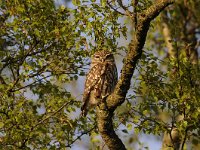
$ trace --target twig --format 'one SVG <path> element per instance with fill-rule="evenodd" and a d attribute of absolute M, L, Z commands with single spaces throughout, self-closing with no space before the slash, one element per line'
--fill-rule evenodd
<path fill-rule="evenodd" d="M 127 15 L 119 11 L 111 5 L 111 0 L 110 2 L 107 0 L 107 3 L 111 9 L 112 9 L 116 12 L 122 15 Z"/>
<path fill-rule="evenodd" d="M 117 0 L 117 1 L 121 8 L 123 8 L 126 12 L 127 10 L 127 8 L 123 5 L 122 0 Z"/>
<path fill-rule="evenodd" d="M 187 132 L 189 128 L 188 127 L 185 131 L 184 137 L 180 145 L 180 146 L 179 150 L 183 150 L 185 142 L 186 142 L 187 136 Z"/>
<path fill-rule="evenodd" d="M 89 133 L 96 128 L 96 124 L 95 123 L 94 127 L 87 131 L 81 133 L 81 135 L 77 136 L 73 141 L 72 140 L 70 144 L 66 145 L 66 147 L 70 147 L 71 149 L 72 144 L 73 144 L 84 135 Z"/>
<path fill-rule="evenodd" d="M 66 106 L 75 102 L 76 101 L 69 101 L 71 102 L 67 102 L 63 105 L 57 110 L 50 115 L 40 121 L 31 128 L 32 131 L 33 129 L 47 120 L 51 117 L 58 113 L 59 112 Z"/>

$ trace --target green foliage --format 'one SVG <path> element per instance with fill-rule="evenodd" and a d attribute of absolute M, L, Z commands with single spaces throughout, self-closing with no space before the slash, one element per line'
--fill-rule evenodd
<path fill-rule="evenodd" d="M 71 146 L 85 134 L 91 135 L 91 148 L 101 149 L 101 144 L 96 127 L 95 118 L 92 114 L 88 119 L 75 116 L 79 113 L 80 105 L 80 101 L 64 88 L 63 84 L 68 85 L 73 81 L 77 80 L 80 76 L 85 76 L 85 68 L 88 67 L 88 57 L 95 51 L 101 48 L 106 48 L 110 49 L 114 52 L 118 52 L 123 48 L 118 45 L 119 39 L 123 36 L 127 39 L 128 24 L 119 23 L 123 15 L 108 6 L 105 0 L 101 0 L 99 4 L 94 0 L 89 1 L 73 0 L 74 9 L 70 9 L 64 6 L 55 7 L 54 0 L 37 0 L 33 1 L 29 0 L 10 0 L 12 1 L 0 0 L 0 7 L 0 107 L 0 149 L 64 149 Z M 197 38 L 189 32 L 190 27 L 195 27 L 195 32 L 199 30 L 199 10 L 198 3 L 190 0 L 186 5 L 182 1 L 177 3 L 176 7 L 167 11 L 167 18 L 160 18 L 152 25 L 146 46 L 145 51 L 137 68 L 138 70 L 133 79 L 134 86 L 128 96 L 125 104 L 120 108 L 114 121 L 115 128 L 118 128 L 122 124 L 128 128 L 120 130 L 127 135 L 134 130 L 137 135 L 140 131 L 150 134 L 160 135 L 170 127 L 177 127 L 183 137 L 189 132 L 199 136 L 199 124 L 200 92 L 199 85 L 200 74 L 196 66 L 192 64 L 188 54 L 185 49 L 196 46 L 197 42 Z M 162 35 L 160 31 L 162 22 L 169 18 L 169 24 L 170 30 L 173 34 L 173 39 L 172 43 L 178 52 L 178 59 L 172 61 L 171 59 L 163 59 L 163 55 L 166 48 Z M 137 6 L 133 6 L 132 2 L 128 1 L 126 7 L 139 13 L 150 6 L 155 1 L 145 0 L 139 0 Z M 114 8 L 118 8 L 119 4 L 115 1 L 111 1 Z M 188 15 L 185 15 L 182 11 L 186 6 Z M 183 119 L 177 119 L 178 115 L 183 115 Z M 198 140 L 194 137 L 193 142 L 198 144 Z M 129 141 L 134 141 L 132 136 Z"/>
<path fill-rule="evenodd" d="M 85 59 L 87 53 L 76 47 L 75 43 L 78 43 L 80 48 L 82 46 L 80 32 L 77 31 L 77 23 L 72 19 L 71 10 L 61 7 L 55 8 L 53 1 L 11 1 L 7 2 L 1 1 L 1 19 L 2 17 L 0 38 L 2 42 L 2 46 L 0 51 L 1 65 L 0 73 L 1 81 L 0 91 L 1 99 L 0 115 L 1 121 L 0 125 L 1 127 L 1 149 L 27 149 L 31 148 L 38 149 L 44 148 L 69 147 L 76 137 L 75 130 L 79 128 L 78 121 L 71 118 L 70 114 L 76 112 L 77 107 L 80 108 L 80 103 L 76 101 L 67 90 L 56 85 L 60 82 L 68 82 L 72 80 L 76 80 L 78 75 L 84 73 Z M 31 97 L 27 95 L 33 95 Z"/>
<path fill-rule="evenodd" d="M 93 117 L 91 122 L 87 122 L 87 126 L 85 126 L 86 120 L 82 118 L 73 117 L 77 114 L 80 107 L 80 102 L 67 91 L 62 85 L 63 83 L 68 84 L 72 81 L 77 80 L 79 76 L 85 75 L 85 68 L 88 64 L 88 57 L 91 53 L 99 48 L 108 48 L 114 51 L 117 49 L 117 40 L 120 36 L 121 32 L 126 36 L 126 27 L 118 23 L 119 15 L 108 7 L 103 0 L 101 4 L 94 3 L 96 2 L 91 0 L 91 5 L 86 5 L 86 2 L 77 1 L 72 1 L 76 8 L 70 9 L 64 6 L 55 7 L 53 0 L 41 0 L 31 1 L 27 0 L 7 1 L 2 0 L 0 3 L 0 51 L 0 112 L 0 149 L 53 149 L 71 147 L 75 141 L 85 134 L 96 131 Z"/>
<path fill-rule="evenodd" d="M 80 32 L 88 38 L 83 40 L 87 45 L 90 49 L 109 48 L 113 50 L 117 49 L 117 39 L 118 37 L 119 39 L 121 31 L 126 37 L 126 27 L 118 23 L 119 14 L 115 12 L 110 10 L 109 6 L 102 4 L 104 3 L 103 1 L 100 5 L 96 3 L 92 3 L 89 5 L 87 5 L 83 3 L 82 5 L 78 5 L 76 10 L 74 10 L 74 15 L 76 19 L 79 24 L 78 31 Z"/>
<path fill-rule="evenodd" d="M 136 96 L 140 97 L 137 104 L 132 109 L 133 113 L 140 116 L 140 119 L 136 120 L 134 118 L 133 122 L 137 124 L 139 129 L 144 129 L 142 130 L 148 133 L 161 134 L 166 128 L 176 126 L 181 131 L 185 131 L 190 126 L 189 130 L 193 131 L 199 128 L 196 124 L 198 122 L 200 94 L 199 89 L 199 72 L 197 72 L 196 67 L 189 62 L 180 61 L 177 65 L 177 68 L 174 68 L 174 65 L 170 65 L 170 62 L 167 62 L 168 66 L 168 71 L 164 72 L 160 70 L 160 66 L 161 67 L 167 63 L 160 61 L 150 54 L 151 55 L 145 55 L 146 59 L 141 61 L 142 67 L 139 69 L 141 73 L 139 79 L 139 86 L 135 88 Z M 163 120 L 161 115 L 165 113 L 168 115 L 166 120 Z M 177 120 L 178 116 L 183 114 L 184 120 Z"/>
<path fill-rule="evenodd" d="M 133 123 L 135 134 L 143 132 L 147 134 L 152 134 L 161 136 L 166 130 L 168 134 L 172 129 L 178 129 L 180 135 L 178 135 L 184 144 L 187 140 L 192 143 L 194 148 L 199 149 L 199 140 L 197 140 L 199 136 L 199 118 L 200 114 L 199 110 L 200 106 L 200 91 L 199 87 L 200 79 L 199 65 L 198 67 L 199 60 L 197 52 L 199 47 L 198 43 L 199 37 L 199 32 L 195 32 L 200 30 L 199 17 L 199 9 L 195 8 L 200 4 L 193 1 L 185 2 L 181 1 L 172 7 L 170 7 L 155 20 L 150 29 L 144 50 L 144 52 L 132 80 L 132 87 L 127 98 L 126 104 L 122 106 L 122 109 L 118 109 L 118 112 L 116 121 L 121 123 L 129 128 L 128 124 Z M 170 37 L 171 41 L 168 41 L 174 49 L 174 57 L 169 51 L 169 46 L 165 39 Z M 165 37 L 163 24 L 166 24 L 170 33 Z M 183 140 L 185 137 L 186 141 Z"/>
<path fill-rule="evenodd" d="M 181 1 L 166 11 L 153 23 L 149 33 L 145 51 L 138 66 L 138 71 L 133 78 L 134 84 L 132 90 L 134 94 L 130 94 L 127 98 L 127 109 L 120 115 L 124 118 L 123 122 L 130 122 L 135 124 L 135 132 L 143 131 L 148 134 L 152 133 L 156 135 L 161 135 L 166 130 L 169 134 L 169 130 L 177 128 L 180 134 L 180 138 L 188 140 L 194 139 L 196 148 L 199 149 L 199 141 L 195 139 L 199 136 L 199 125 L 200 91 L 199 87 L 200 79 L 200 75 L 198 63 L 199 63 L 198 54 L 194 51 L 198 51 L 198 46 L 197 41 L 199 40 L 197 31 L 199 30 L 200 26 L 198 19 L 199 19 L 199 9 L 195 8 L 200 4 L 193 1 L 189 1 L 185 3 Z M 164 39 L 166 34 L 164 36 L 163 26 L 164 22 L 167 26 L 170 33 L 169 35 L 172 40 L 168 42 L 172 45 L 175 52 L 173 57 L 169 52 L 166 56 L 165 50 L 169 51 L 169 47 Z"/>

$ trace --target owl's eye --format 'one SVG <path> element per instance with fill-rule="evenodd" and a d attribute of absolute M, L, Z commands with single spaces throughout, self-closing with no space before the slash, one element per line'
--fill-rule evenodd
<path fill-rule="evenodd" d="M 111 54 L 109 55 L 108 56 L 107 54 L 106 59 L 112 59 L 113 57 L 113 55 Z"/>
<path fill-rule="evenodd" d="M 99 59 L 100 57 L 99 56 L 95 56 L 95 58 Z"/>

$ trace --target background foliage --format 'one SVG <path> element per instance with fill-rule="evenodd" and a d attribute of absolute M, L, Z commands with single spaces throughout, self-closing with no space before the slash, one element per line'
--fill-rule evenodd
<path fill-rule="evenodd" d="M 94 111 L 87 119 L 79 117 L 79 110 L 81 102 L 77 95 L 73 95 L 63 84 L 69 85 L 80 77 L 85 75 L 89 62 L 88 58 L 94 51 L 100 48 L 109 48 L 120 57 L 127 51 L 129 45 L 119 45 L 135 34 L 135 26 L 137 23 L 137 18 L 133 21 L 131 20 L 132 16 L 121 8 L 118 9 L 119 4 L 114 1 L 108 3 L 104 0 L 97 2 L 95 0 L 87 1 L 82 1 L 76 0 L 72 1 L 74 8 L 68 8 L 63 5 L 55 6 L 54 0 L 38 0 L 34 1 L 28 0 L 12 0 L 14 1 L 0 0 L 0 7 L 0 109 L 0 149 L 53 149 L 70 147 L 85 134 L 89 134 L 91 138 L 91 143 L 90 148 L 105 148 L 100 139 L 96 127 Z M 138 142 L 137 134 L 142 132 L 159 136 L 176 128 L 179 132 L 184 145 L 187 140 L 193 142 L 193 147 L 197 146 L 199 137 L 200 89 L 200 74 L 198 64 L 200 20 L 199 2 L 181 0 L 172 7 L 168 8 L 161 16 L 155 20 L 149 32 L 143 55 L 138 65 L 132 81 L 132 86 L 128 95 L 126 103 L 119 108 L 114 119 L 116 131 L 117 130 L 124 135 L 129 135 L 126 142 L 127 148 L 131 148 Z M 149 7 L 154 1 L 146 0 L 148 1 L 138 1 L 137 7 L 134 7 L 132 1 L 128 1 L 123 5 L 136 14 Z M 165 33 L 166 26 L 170 34 Z"/>

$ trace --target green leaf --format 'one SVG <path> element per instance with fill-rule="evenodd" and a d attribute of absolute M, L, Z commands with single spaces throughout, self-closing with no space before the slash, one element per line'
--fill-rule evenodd
<path fill-rule="evenodd" d="M 183 121 L 183 125 L 185 129 L 186 128 L 188 124 L 188 122 L 187 121 Z"/>
<path fill-rule="evenodd" d="M 34 32 L 37 37 L 40 37 L 40 31 L 37 29 L 35 29 Z"/>
<path fill-rule="evenodd" d="M 80 0 L 72 0 L 72 4 L 76 6 L 79 6 L 80 4 Z"/>
<path fill-rule="evenodd" d="M 134 128 L 135 133 L 138 134 L 139 134 L 140 131 L 139 128 Z"/>
<path fill-rule="evenodd" d="M 145 115 L 147 115 L 149 113 L 148 110 L 144 110 L 143 113 Z"/>
<path fill-rule="evenodd" d="M 128 124 L 127 127 L 128 130 L 132 130 L 132 124 Z"/>
<path fill-rule="evenodd" d="M 4 124 L 3 122 L 0 122 L 0 128 L 3 128 Z"/>
<path fill-rule="evenodd" d="M 100 0 L 102 6 L 105 7 L 107 5 L 107 1 L 105 0 Z"/>

